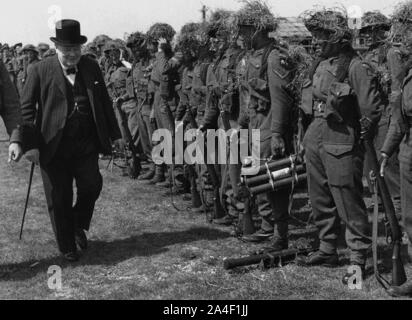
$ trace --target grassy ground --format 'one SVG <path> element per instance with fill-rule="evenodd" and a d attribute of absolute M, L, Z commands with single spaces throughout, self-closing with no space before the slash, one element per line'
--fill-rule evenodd
<path fill-rule="evenodd" d="M 23 241 L 19 241 L 18 237 L 30 166 L 24 159 L 20 164 L 11 166 L 7 164 L 6 143 L 0 143 L 0 299 L 224 299 L 357 299 L 389 299 L 373 278 L 368 278 L 361 291 L 351 291 L 339 282 L 346 269 L 344 265 L 336 269 L 315 268 L 309 269 L 290 265 L 280 268 L 264 270 L 258 266 L 228 271 L 223 270 L 223 258 L 246 255 L 258 247 L 245 244 L 230 236 L 232 229 L 213 226 L 207 223 L 204 215 L 193 215 L 187 210 L 177 211 L 171 206 L 170 198 L 161 196 L 164 190 L 121 177 L 117 168 L 111 173 L 105 169 L 107 162 L 102 162 L 102 174 L 104 178 L 104 189 L 97 205 L 90 235 L 90 248 L 79 263 L 71 264 L 64 263 L 59 256 L 47 211 L 40 175 L 36 169 Z M 57 291 L 48 289 L 48 268 L 55 264 L 62 268 L 62 290 Z M 293 239 L 313 239 L 313 227 L 306 230 L 300 226 L 293 231 Z M 188 204 L 178 197 L 175 204 L 180 208 L 186 208 Z M 342 249 L 341 254 L 342 262 L 346 261 L 346 250 Z M 412 277 L 412 270 L 408 266 L 408 273 Z M 6 138 L 2 130 L 0 136 Z"/>

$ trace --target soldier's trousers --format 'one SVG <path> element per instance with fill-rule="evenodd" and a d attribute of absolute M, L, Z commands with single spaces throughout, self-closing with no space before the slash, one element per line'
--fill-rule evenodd
<path fill-rule="evenodd" d="M 137 118 L 139 134 L 141 140 L 141 144 L 144 154 L 150 162 L 152 158 L 152 150 L 153 146 L 152 142 L 153 128 L 150 118 L 150 109 L 151 107 L 147 105 L 142 105 L 137 113 Z M 142 104 L 139 100 L 139 106 Z"/>
<path fill-rule="evenodd" d="M 256 200 L 259 214 L 262 218 L 261 229 L 268 232 L 274 231 L 276 237 L 283 238 L 287 238 L 289 214 L 288 212 L 289 204 L 289 198 L 291 190 L 289 187 L 285 189 L 278 190 L 275 192 L 269 192 L 265 194 L 257 195 Z M 271 134 L 264 129 L 261 129 L 260 133 L 261 137 L 260 146 L 260 159 L 268 159 L 272 157 L 271 144 Z M 250 121 L 250 131 L 253 129 L 259 129 L 266 120 L 266 116 L 265 113 L 257 112 L 256 109 L 249 109 Z M 265 165 L 265 160 L 260 163 Z M 273 228 L 276 223 L 276 229 Z"/>
<path fill-rule="evenodd" d="M 115 106 L 114 108 L 116 117 L 121 131 L 122 137 L 127 143 L 132 141 L 137 147 L 138 137 L 139 135 L 137 117 L 137 107 L 135 101 L 129 101 L 124 103 L 123 103 L 121 107 L 121 111 Z"/>
<path fill-rule="evenodd" d="M 401 201 L 403 221 L 404 229 L 407 233 L 412 244 L 412 183 L 412 158 L 409 162 L 403 161 L 400 162 L 401 179 Z"/>
<path fill-rule="evenodd" d="M 338 154 L 332 150 L 326 150 L 323 139 L 323 130 L 327 124 L 323 118 L 317 118 L 311 123 L 304 140 L 304 145 L 306 152 L 306 160 L 308 175 L 309 193 L 313 209 L 314 220 L 319 230 L 320 250 L 328 255 L 336 253 L 342 220 L 346 225 L 346 242 L 351 251 L 351 263 L 363 265 L 366 261 L 367 253 L 371 246 L 371 225 L 369 224 L 365 204 L 363 200 L 363 185 L 362 181 L 364 157 L 364 150 L 359 146 L 355 146 L 353 150 L 342 154 Z"/>

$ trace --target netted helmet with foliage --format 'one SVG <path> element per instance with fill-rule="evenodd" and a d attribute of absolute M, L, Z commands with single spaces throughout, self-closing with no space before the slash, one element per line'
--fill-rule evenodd
<path fill-rule="evenodd" d="M 260 30 L 275 31 L 278 26 L 277 20 L 271 11 L 267 3 L 261 0 L 242 0 L 243 6 L 235 15 L 235 21 L 238 26 L 251 26 L 260 31 Z"/>
<path fill-rule="evenodd" d="M 171 42 L 174 37 L 176 33 L 172 26 L 166 23 L 157 23 L 153 25 L 152 25 L 148 32 L 147 33 L 148 38 L 149 38 L 156 41 L 162 38 L 166 39 L 167 41 Z"/>
<path fill-rule="evenodd" d="M 392 38 L 401 37 L 405 41 L 410 41 L 411 36 L 412 22 L 412 1 L 406 1 L 398 4 L 395 8 L 392 18 L 393 25 L 392 28 Z"/>
<path fill-rule="evenodd" d="M 129 35 L 126 41 L 126 46 L 130 48 L 134 46 L 141 46 L 142 44 L 145 40 L 145 35 L 142 33 L 138 31 Z"/>
<path fill-rule="evenodd" d="M 213 37 L 219 37 L 225 39 L 230 39 L 230 36 L 236 33 L 235 21 L 234 12 L 228 10 L 222 9 L 218 9 L 213 11 L 207 25 L 207 32 L 208 36 Z"/>
<path fill-rule="evenodd" d="M 364 31 L 371 31 L 381 29 L 386 30 L 390 30 L 391 24 L 389 19 L 383 14 L 379 11 L 368 11 L 363 15 L 362 20 L 362 25 L 361 30 Z"/>
<path fill-rule="evenodd" d="M 307 29 L 312 33 L 321 31 L 325 31 L 330 32 L 331 36 L 328 40 L 329 42 L 350 41 L 352 38 L 352 34 L 349 28 L 348 24 L 348 20 L 346 11 L 342 8 L 333 8 L 329 9 L 325 8 L 317 8 L 305 11 L 301 16 Z"/>
<path fill-rule="evenodd" d="M 177 46 L 180 50 L 184 51 L 193 50 L 197 50 L 199 47 L 201 43 L 201 34 L 202 32 L 200 23 L 186 23 L 182 28 L 177 38 Z"/>

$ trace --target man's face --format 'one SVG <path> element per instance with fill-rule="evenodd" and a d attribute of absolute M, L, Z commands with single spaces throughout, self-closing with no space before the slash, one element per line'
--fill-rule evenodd
<path fill-rule="evenodd" d="M 120 50 L 116 49 L 112 50 L 111 49 L 109 55 L 111 60 L 112 60 L 114 64 L 118 63 L 120 60 Z"/>
<path fill-rule="evenodd" d="M 38 55 L 34 52 L 30 50 L 27 52 L 27 56 L 30 63 L 31 62 L 35 60 L 37 56 Z"/>
<path fill-rule="evenodd" d="M 158 43 L 150 41 L 149 43 L 148 41 L 147 47 L 148 51 L 153 55 L 155 55 L 157 53 L 158 49 Z"/>
<path fill-rule="evenodd" d="M 142 56 L 143 48 L 139 45 L 135 43 L 135 44 L 132 45 L 130 49 L 131 49 L 134 59 L 138 60 Z"/>
<path fill-rule="evenodd" d="M 69 68 L 72 67 L 76 66 L 79 62 L 81 58 L 82 55 L 81 50 L 81 45 L 67 46 L 57 45 L 56 48 L 57 54 L 61 62 L 64 66 Z"/>

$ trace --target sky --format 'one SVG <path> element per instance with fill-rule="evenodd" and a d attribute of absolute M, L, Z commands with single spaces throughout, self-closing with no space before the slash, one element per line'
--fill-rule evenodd
<path fill-rule="evenodd" d="M 241 5 L 238 0 L 89 0 L 9 0 L 0 2 L 0 42 L 12 44 L 19 42 L 37 44 L 41 42 L 51 43 L 49 38 L 55 35 L 54 22 L 60 18 L 67 18 L 79 20 L 81 24 L 82 34 L 86 36 L 91 40 L 98 34 L 106 34 L 113 38 L 124 38 L 125 34 L 137 31 L 145 32 L 155 22 L 168 22 L 178 31 L 186 22 L 196 22 L 201 20 L 201 14 L 200 10 L 203 4 L 212 10 L 217 8 L 238 9 Z M 372 10 L 379 10 L 387 15 L 391 14 L 398 0 L 343 0 L 339 1 L 331 0 L 266 0 L 276 15 L 286 17 L 296 16 L 316 5 L 322 5 L 327 7 L 342 5 L 348 8 L 357 6 L 364 12 Z"/>

